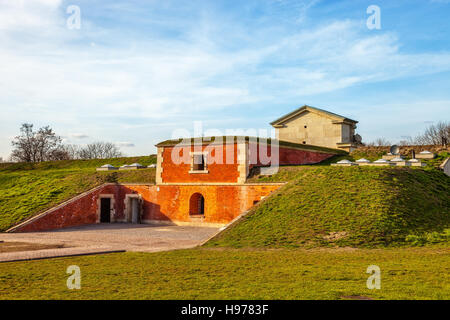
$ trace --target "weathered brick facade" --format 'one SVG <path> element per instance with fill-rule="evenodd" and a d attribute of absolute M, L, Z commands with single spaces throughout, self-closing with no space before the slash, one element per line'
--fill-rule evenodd
<path fill-rule="evenodd" d="M 237 155 L 238 151 L 237 145 L 233 144 L 225 147 L 221 146 L 202 146 L 201 151 L 208 152 L 208 161 L 207 165 L 208 173 L 190 173 L 191 167 L 189 153 L 194 152 L 194 147 L 167 147 L 163 148 L 162 157 L 162 171 L 161 175 L 163 183 L 236 183 L 239 176 Z M 230 150 L 230 154 L 232 153 L 231 163 L 227 163 L 225 156 L 227 150 Z M 172 155 L 179 156 L 183 162 L 177 163 L 172 159 Z"/>
<path fill-rule="evenodd" d="M 95 189 L 44 213 L 18 226 L 10 231 L 19 232 L 25 232 L 40 231 L 98 223 L 100 214 L 100 197 L 111 197 L 111 222 L 129 222 L 129 215 L 127 197 L 136 195 L 141 201 L 140 221 L 144 223 L 154 223 L 159 222 L 180 224 L 205 223 L 226 224 L 250 208 L 257 202 L 278 188 L 281 184 L 263 184 L 229 185 L 220 186 L 214 185 L 143 185 L 127 184 L 123 185 L 115 184 L 108 184 Z M 190 199 L 194 193 L 200 193 L 205 199 L 205 210 L 204 217 L 200 220 L 190 216 Z"/>
<path fill-rule="evenodd" d="M 109 184 L 101 186 L 77 197 L 27 221 L 10 230 L 20 232 L 47 230 L 102 222 L 106 214 L 107 222 L 127 222 L 138 221 L 142 223 L 209 224 L 226 224 L 250 208 L 256 203 L 280 187 L 281 184 L 249 184 L 245 183 L 251 169 L 256 166 L 306 164 L 318 163 L 336 154 L 331 150 L 319 150 L 306 146 L 279 145 L 275 143 L 269 146 L 263 143 L 246 140 L 240 140 L 225 144 L 191 144 L 180 145 L 171 142 L 157 145 L 158 149 L 156 177 L 156 184 Z M 200 160 L 199 164 L 192 160 L 196 157 Z M 108 199 L 105 206 L 103 198 Z"/>
<path fill-rule="evenodd" d="M 202 183 L 233 183 L 244 184 L 252 167 L 260 166 L 301 165 L 318 163 L 337 154 L 331 150 L 322 151 L 311 149 L 301 145 L 287 146 L 276 144 L 271 144 L 242 140 L 227 142 L 225 138 L 220 144 L 206 141 L 196 143 L 179 141 L 168 142 L 157 145 L 158 149 L 158 160 L 156 178 L 156 183 L 161 184 Z M 204 154 L 206 163 L 204 171 L 194 172 L 193 167 L 193 158 L 195 154 Z"/>

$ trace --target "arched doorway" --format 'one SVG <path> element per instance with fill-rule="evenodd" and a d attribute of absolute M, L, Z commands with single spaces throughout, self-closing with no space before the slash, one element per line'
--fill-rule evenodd
<path fill-rule="evenodd" d="M 189 214 L 192 216 L 204 216 L 205 212 L 205 201 L 203 195 L 199 193 L 195 193 L 190 197 Z"/>

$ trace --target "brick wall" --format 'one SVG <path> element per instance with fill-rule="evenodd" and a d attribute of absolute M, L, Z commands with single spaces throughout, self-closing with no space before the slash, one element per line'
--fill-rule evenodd
<path fill-rule="evenodd" d="M 335 154 L 303 150 L 281 146 L 277 147 L 274 146 L 273 149 L 268 145 L 267 150 L 265 145 L 260 146 L 255 143 L 250 143 L 249 148 L 249 154 L 250 168 L 256 166 L 263 166 L 268 165 L 267 160 L 272 159 L 272 151 L 278 152 L 278 160 L 280 165 L 294 165 L 311 164 L 318 163 L 331 157 Z"/>
<path fill-rule="evenodd" d="M 197 146 L 200 152 L 208 152 L 207 159 L 208 163 L 207 167 L 208 173 L 190 173 L 191 167 L 191 157 L 190 153 L 195 151 L 193 146 L 181 147 L 164 147 L 162 154 L 162 164 L 161 183 L 244 183 L 246 178 L 245 172 L 249 172 L 252 167 L 270 165 L 275 159 L 277 164 L 284 165 L 293 165 L 312 164 L 320 162 L 333 156 L 335 154 L 296 149 L 285 147 L 274 147 L 273 151 L 278 153 L 278 158 L 272 158 L 272 148 L 263 144 L 260 146 L 256 143 L 250 143 L 248 147 L 248 151 L 242 151 L 248 153 L 247 164 L 248 162 L 248 170 L 239 170 L 238 156 L 239 150 L 238 144 L 234 144 L 210 146 Z"/>
<path fill-rule="evenodd" d="M 193 174 L 189 172 L 191 168 L 191 159 L 190 152 L 195 151 L 193 146 L 183 147 L 165 147 L 162 154 L 163 159 L 162 164 L 162 181 L 165 183 L 206 183 L 210 182 L 223 183 L 231 183 L 236 182 L 239 177 L 237 155 L 237 144 L 230 144 L 225 149 L 222 145 L 212 146 L 201 146 L 201 150 L 195 150 L 196 151 L 208 151 L 207 161 L 208 161 L 207 167 L 208 173 L 197 173 Z M 178 156 L 183 160 L 182 163 L 177 163 L 172 157 L 172 153 Z M 229 161 L 226 161 L 226 154 L 231 154 Z M 229 146 L 230 152 L 226 153 Z"/>
<path fill-rule="evenodd" d="M 160 220 L 186 222 L 191 222 L 189 214 L 190 210 L 190 198 L 196 193 L 202 194 L 205 200 L 205 218 L 204 222 L 217 223 L 228 223 L 236 217 L 253 206 L 255 202 L 260 201 L 262 197 L 268 196 L 272 192 L 279 188 L 281 184 L 260 184 L 258 185 L 223 185 L 219 186 L 211 185 L 164 185 L 156 186 L 152 189 L 160 189 L 156 193 L 154 199 L 150 199 L 149 204 L 153 203 L 157 205 L 148 210 L 144 210 L 144 220 Z"/>
<path fill-rule="evenodd" d="M 331 157 L 335 155 L 333 154 L 324 153 L 309 151 L 287 148 L 281 147 L 279 153 L 280 165 L 284 165 L 307 164 L 311 164 L 318 163 Z"/>
<path fill-rule="evenodd" d="M 46 230 L 57 229 L 72 226 L 76 226 L 96 223 L 98 220 L 98 200 L 100 194 L 116 194 L 116 187 L 112 185 L 106 185 L 87 193 L 83 194 L 56 207 L 46 212 L 31 219 L 15 228 L 13 232 L 26 232 Z"/>
<path fill-rule="evenodd" d="M 141 221 L 147 223 L 159 221 L 168 222 L 193 222 L 189 214 L 190 199 L 194 193 L 201 193 L 205 200 L 205 214 L 203 222 L 224 224 L 229 222 L 243 212 L 250 208 L 258 201 L 280 187 L 280 184 L 234 185 L 136 185 L 122 185 L 108 184 L 86 193 L 29 220 L 10 231 L 15 232 L 30 232 L 48 230 L 98 223 L 100 211 L 99 204 L 99 198 L 103 196 L 112 197 L 112 222 L 127 222 L 126 205 L 127 196 L 138 196 L 141 200 Z"/>

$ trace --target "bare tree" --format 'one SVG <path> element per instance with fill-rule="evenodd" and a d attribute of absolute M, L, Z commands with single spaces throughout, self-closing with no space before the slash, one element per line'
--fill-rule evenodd
<path fill-rule="evenodd" d="M 406 136 L 408 137 L 404 137 L 404 139 L 400 140 L 398 143 L 398 145 L 403 146 L 408 146 L 415 145 L 416 143 L 415 139 L 414 139 L 410 136 Z"/>
<path fill-rule="evenodd" d="M 440 121 L 434 125 L 430 125 L 421 136 L 420 134 L 416 139 L 416 144 L 423 145 L 447 145 L 450 141 L 450 122 L 446 122 Z"/>
<path fill-rule="evenodd" d="M 53 155 L 61 151 L 61 144 L 62 140 L 61 137 L 57 136 L 49 126 L 45 126 L 47 127 L 40 128 L 35 136 L 37 156 L 38 161 L 52 160 Z"/>
<path fill-rule="evenodd" d="M 54 133 L 52 129 L 48 126 L 40 128 L 37 132 L 33 131 L 33 124 L 23 123 L 20 129 L 21 134 L 15 137 L 12 142 L 13 150 L 11 156 L 12 160 L 24 162 L 39 162 L 49 160 L 53 152 L 61 147 L 61 138 Z"/>
<path fill-rule="evenodd" d="M 34 146 L 35 145 L 34 140 L 33 125 L 25 123 L 20 127 L 21 134 L 20 136 L 16 136 L 12 142 L 12 145 L 14 148 L 10 157 L 14 160 L 26 162 L 31 162 L 35 159 L 35 155 Z"/>
<path fill-rule="evenodd" d="M 386 139 L 381 137 L 382 138 L 378 138 L 371 143 L 367 144 L 370 146 L 390 146 L 391 144 L 391 142 L 387 140 Z"/>
<path fill-rule="evenodd" d="M 82 148 L 78 152 L 78 157 L 81 159 L 99 159 L 114 158 L 123 156 L 119 149 L 115 144 L 108 142 L 96 142 L 89 144 Z"/>
<path fill-rule="evenodd" d="M 81 147 L 77 145 L 71 144 L 65 144 L 61 146 L 60 150 L 61 152 L 61 156 L 64 152 L 65 153 L 67 158 L 70 159 L 80 159 L 80 155 Z"/>
<path fill-rule="evenodd" d="M 71 155 L 65 148 L 65 146 L 61 146 L 61 148 L 55 149 L 48 153 L 47 158 L 47 160 L 51 161 L 66 160 L 70 160 L 74 159 Z"/>

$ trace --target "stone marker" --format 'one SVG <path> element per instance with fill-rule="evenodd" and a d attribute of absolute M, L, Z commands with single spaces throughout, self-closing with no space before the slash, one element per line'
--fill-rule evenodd
<path fill-rule="evenodd" d="M 441 164 L 439 168 L 444 171 L 445 174 L 449 176 L 450 176 L 450 160 L 449 160 L 450 158 L 446 158 L 448 159 L 445 159 L 443 163 Z"/>
<path fill-rule="evenodd" d="M 420 160 L 415 159 L 411 159 L 406 162 L 408 162 L 410 166 L 414 166 L 425 167 L 426 165 L 426 164 L 421 162 Z"/>
<path fill-rule="evenodd" d="M 356 159 L 356 164 L 360 165 L 358 166 L 370 165 L 371 163 L 370 161 L 364 158 L 362 158 L 357 160 Z"/>
<path fill-rule="evenodd" d="M 397 166 L 410 166 L 410 163 L 409 163 L 404 159 L 400 156 L 398 156 L 398 157 L 391 160 L 391 162 L 392 162 Z"/>
<path fill-rule="evenodd" d="M 330 164 L 333 166 L 356 166 L 357 164 L 350 161 L 346 159 L 342 160 L 341 160 L 336 163 Z"/>
<path fill-rule="evenodd" d="M 147 167 L 138 163 L 134 163 L 130 165 L 129 164 L 128 168 L 133 169 L 142 169 Z"/>
<path fill-rule="evenodd" d="M 390 153 L 386 153 L 388 154 L 382 156 L 382 159 L 387 160 L 391 160 L 397 157 L 398 157 L 398 155 Z"/>
<path fill-rule="evenodd" d="M 429 151 L 425 150 L 426 151 L 423 151 L 416 155 L 416 158 L 419 159 L 433 159 L 435 156 L 435 154 Z"/>
<path fill-rule="evenodd" d="M 373 162 L 372 165 L 377 166 L 391 166 L 395 165 L 395 164 L 383 158 L 384 159 L 379 159 Z"/>
<path fill-rule="evenodd" d="M 124 165 L 120 167 L 120 170 L 134 170 L 146 168 L 146 166 L 144 166 L 138 163 L 134 163 L 130 165 Z"/>
<path fill-rule="evenodd" d="M 106 164 L 98 168 L 95 169 L 98 171 L 106 171 L 113 170 L 117 170 L 119 169 L 109 164 Z"/>

